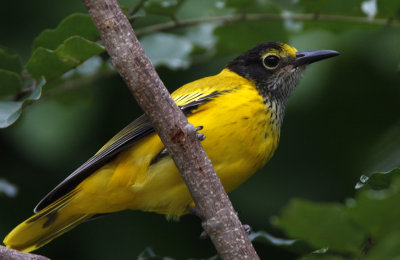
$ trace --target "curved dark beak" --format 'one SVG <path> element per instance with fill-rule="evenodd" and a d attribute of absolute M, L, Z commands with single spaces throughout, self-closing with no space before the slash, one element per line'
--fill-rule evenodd
<path fill-rule="evenodd" d="M 341 53 L 331 50 L 318 50 L 314 51 L 304 51 L 298 52 L 296 53 L 296 57 L 294 63 L 294 67 L 297 67 L 302 65 L 311 64 L 311 63 L 339 55 Z"/>

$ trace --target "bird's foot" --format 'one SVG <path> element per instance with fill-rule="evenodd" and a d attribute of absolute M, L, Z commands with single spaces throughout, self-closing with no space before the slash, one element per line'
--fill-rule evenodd
<path fill-rule="evenodd" d="M 204 134 L 203 133 L 199 133 L 197 132 L 203 129 L 203 126 L 197 126 L 196 128 L 195 126 L 196 133 L 197 131 L 196 136 L 199 141 L 202 141 L 206 138 Z"/>

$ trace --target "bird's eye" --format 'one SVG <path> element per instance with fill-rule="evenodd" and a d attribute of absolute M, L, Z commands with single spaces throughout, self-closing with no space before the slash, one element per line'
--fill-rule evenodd
<path fill-rule="evenodd" d="M 265 57 L 263 61 L 264 66 L 268 69 L 272 69 L 276 68 L 279 62 L 279 57 L 278 57 L 275 55 L 269 55 Z"/>

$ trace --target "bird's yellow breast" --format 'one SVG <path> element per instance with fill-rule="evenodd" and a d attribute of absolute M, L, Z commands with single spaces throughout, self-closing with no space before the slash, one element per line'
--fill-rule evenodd
<path fill-rule="evenodd" d="M 271 120 L 275 113 L 273 109 L 263 103 L 263 99 L 252 82 L 226 69 L 219 74 L 193 82 L 183 86 L 172 94 L 178 105 L 186 104 L 192 97 L 201 98 L 217 91 L 222 93 L 194 110 L 187 117 L 189 122 L 195 126 L 204 126 L 202 131 L 206 138 L 201 143 L 212 162 L 217 174 L 227 192 L 231 191 L 248 178 L 271 158 L 277 146 L 279 138 L 279 126 Z M 110 212 L 110 205 L 115 205 L 112 211 L 121 210 L 125 207 L 162 213 L 172 216 L 179 216 L 185 213 L 192 200 L 182 179 L 171 158 L 166 156 L 156 162 L 152 163 L 152 159 L 163 149 L 163 145 L 158 136 L 154 134 L 145 138 L 119 155 L 116 159 L 104 166 L 80 184 L 80 189 L 86 193 L 104 193 L 104 200 L 107 200 L 105 212 Z M 99 205 L 90 204 L 83 207 L 93 207 L 99 214 Z"/>

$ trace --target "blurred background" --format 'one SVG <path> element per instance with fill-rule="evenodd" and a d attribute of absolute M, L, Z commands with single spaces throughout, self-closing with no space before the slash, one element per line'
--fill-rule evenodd
<path fill-rule="evenodd" d="M 314 201 L 330 201 L 341 202 L 354 195 L 354 187 L 360 176 L 375 171 L 386 171 L 400 166 L 400 29 L 398 21 L 399 13 L 397 8 L 392 26 L 386 24 L 335 21 L 282 19 L 243 21 L 228 23 L 208 23 L 144 35 L 140 39 L 163 81 L 171 92 L 183 84 L 205 76 L 216 74 L 234 57 L 262 41 L 281 41 L 294 46 L 299 50 L 330 49 L 341 52 L 340 56 L 310 66 L 289 102 L 282 130 L 280 145 L 272 160 L 249 180 L 229 195 L 243 223 L 251 225 L 254 230 L 265 230 L 278 237 L 286 235 L 270 224 L 270 218 L 280 213 L 281 208 L 293 198 L 302 198 Z M 101 73 L 92 73 L 107 56 L 103 54 L 84 63 L 80 68 L 80 75 L 58 89 L 45 86 L 42 99 L 24 108 L 22 117 L 13 125 L 0 131 L 0 186 L 6 187 L 8 192 L 0 193 L 0 238 L 4 237 L 11 229 L 32 214 L 32 209 L 42 197 L 91 156 L 118 131 L 142 113 L 119 76 L 105 65 Z M 130 211 L 112 215 L 83 224 L 35 252 L 54 259 L 135 259 L 146 247 L 152 247 L 157 254 L 181 259 L 209 257 L 216 254 L 210 240 L 199 240 L 200 222 L 195 216 L 185 216 L 179 222 L 167 221 L 163 215 Z M 33 41 L 45 28 L 55 28 L 63 18 L 73 13 L 86 11 L 81 1 L 15 1 L 5 0 L 0 11 L 0 45 L 16 50 L 26 64 L 31 54 Z M 244 1 L 247 13 L 279 13 L 288 15 L 295 13 L 314 13 L 365 18 L 369 15 L 378 19 L 387 19 L 395 8 L 391 1 L 314 1 L 259 1 Z M 241 1 L 187 1 L 162 1 L 179 3 L 177 17 L 183 20 L 241 13 Z M 172 19 L 152 11 L 151 1 L 138 12 L 138 17 L 133 24 L 134 29 L 144 28 L 149 25 L 168 22 Z M 261 258 L 292 259 L 297 256 L 286 251 L 254 243 Z M 120 3 L 129 10 L 138 2 L 125 0 Z M 364 2 L 375 4 L 376 10 L 367 7 Z"/>

